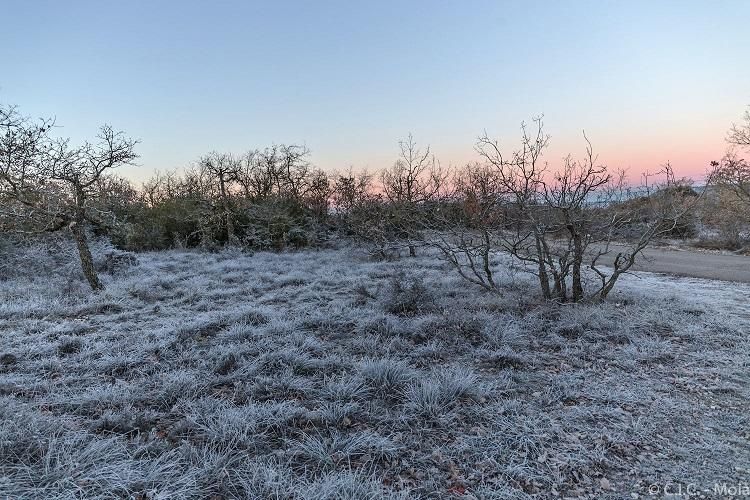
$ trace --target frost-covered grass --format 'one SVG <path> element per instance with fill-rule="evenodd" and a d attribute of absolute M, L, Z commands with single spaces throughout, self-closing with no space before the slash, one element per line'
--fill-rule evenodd
<path fill-rule="evenodd" d="M 638 292 L 639 282 L 630 278 L 607 305 L 557 306 L 539 303 L 528 279 L 498 266 L 498 278 L 508 284 L 499 297 L 465 283 L 438 259 L 427 256 L 393 262 L 368 262 L 354 248 L 284 254 L 169 252 L 139 255 L 140 265 L 105 279 L 107 291 L 94 296 L 71 268 L 53 268 L 49 276 L 19 271 L 0 283 L 0 498 L 306 498 L 319 499 L 430 498 L 628 497 L 632 493 L 646 497 L 650 483 L 737 484 L 750 476 L 750 417 L 749 409 L 750 319 L 719 302 L 697 301 L 704 285 L 694 280 L 681 288 L 668 278 L 650 276 L 646 293 Z"/>

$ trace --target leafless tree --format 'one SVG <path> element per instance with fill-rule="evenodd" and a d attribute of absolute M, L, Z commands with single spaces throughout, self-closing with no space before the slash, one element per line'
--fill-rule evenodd
<path fill-rule="evenodd" d="M 498 284 L 494 279 L 491 263 L 492 254 L 499 248 L 496 233 L 501 230 L 504 213 L 500 184 L 494 169 L 476 163 L 467 165 L 462 169 L 457 170 L 450 184 L 451 189 L 442 196 L 439 208 L 430 220 L 434 224 L 426 234 L 425 241 L 429 246 L 438 250 L 442 256 L 463 278 L 492 292 L 499 292 Z"/>
<path fill-rule="evenodd" d="M 357 174 L 351 168 L 346 174 L 334 174 L 333 179 L 332 202 L 338 212 L 349 212 L 359 206 L 371 197 L 372 181 L 372 176 L 366 172 Z"/>
<path fill-rule="evenodd" d="M 136 141 L 125 137 L 121 132 L 116 132 L 106 124 L 100 131 L 97 144 L 86 143 L 82 148 L 70 149 L 67 141 L 57 141 L 47 158 L 48 165 L 42 168 L 41 174 L 48 180 L 59 182 L 68 189 L 72 203 L 60 206 L 58 211 L 54 216 L 67 222 L 77 244 L 83 270 L 92 289 L 97 290 L 103 288 L 95 270 L 85 231 L 85 222 L 97 222 L 96 216 L 90 211 L 90 200 L 97 195 L 97 185 L 110 170 L 123 165 L 132 165 L 137 156 L 134 151 Z"/>
<path fill-rule="evenodd" d="M 14 109 L 5 107 L 0 122 L 4 134 L 0 138 L 0 179 L 5 221 L 17 231 L 28 232 L 54 231 L 67 226 L 71 232 L 77 245 L 83 272 L 93 290 L 104 288 L 95 270 L 85 230 L 86 222 L 100 223 L 95 207 L 95 199 L 100 198 L 103 179 L 116 167 L 133 164 L 137 156 L 134 150 L 137 141 L 127 138 L 107 125 L 102 127 L 95 143 L 86 143 L 80 147 L 72 148 L 67 139 L 55 139 L 50 133 L 52 121 L 34 122 L 18 115 Z"/>
<path fill-rule="evenodd" d="M 311 187 L 310 177 L 312 166 L 309 160 L 310 150 L 304 146 L 292 145 L 282 145 L 278 147 L 279 151 L 279 155 L 277 164 L 274 170 L 274 178 L 278 193 L 294 200 L 300 200 L 307 195 Z"/>
<path fill-rule="evenodd" d="M 705 217 L 719 230 L 720 238 L 719 244 L 734 248 L 741 248 L 747 239 L 745 235 L 750 222 L 750 163 L 741 157 L 736 146 L 734 144 L 721 160 L 713 163 L 714 182 L 710 186 L 710 206 L 706 208 Z"/>
<path fill-rule="evenodd" d="M 249 152 L 242 156 L 240 167 L 238 174 L 238 182 L 241 186 L 243 195 L 246 200 L 259 201 L 266 199 L 272 195 L 274 191 L 277 153 L 277 149 L 275 146 L 262 151 L 254 150 Z"/>
<path fill-rule="evenodd" d="M 555 259 L 554 252 L 556 248 L 550 245 L 550 233 L 555 231 L 557 224 L 554 211 L 544 203 L 546 188 L 544 177 L 548 166 L 542 162 L 542 155 L 549 142 L 549 137 L 544 131 L 542 117 L 533 119 L 535 130 L 531 131 L 524 122 L 521 126 L 521 147 L 507 156 L 497 141 L 489 138 L 486 133 L 478 138 L 476 148 L 477 152 L 487 165 L 496 172 L 504 202 L 508 208 L 503 230 L 497 234 L 503 248 L 516 258 L 533 266 L 545 299 L 565 299 L 565 281 L 570 265 L 567 259 L 567 252 Z"/>
<path fill-rule="evenodd" d="M 159 172 L 157 171 L 153 177 L 143 183 L 140 193 L 143 202 L 152 207 L 167 200 L 175 198 L 181 193 L 181 180 L 176 171 Z"/>
<path fill-rule="evenodd" d="M 566 244 L 557 255 L 546 248 L 545 238 L 541 237 L 545 257 L 555 279 L 555 292 L 560 299 L 566 299 L 565 278 L 570 268 L 571 275 L 571 290 L 573 303 L 584 299 L 584 292 L 581 269 L 583 268 L 586 249 L 595 237 L 598 213 L 589 207 L 592 195 L 611 182 L 612 178 L 606 167 L 597 163 L 591 144 L 584 134 L 587 145 L 585 160 L 577 161 L 569 156 L 565 158 L 563 168 L 554 174 L 551 182 L 545 182 L 543 197 L 545 207 L 551 210 L 552 214 L 546 230 L 555 236 L 561 233 L 565 235 L 560 238 Z M 551 264 L 553 255 L 557 257 L 558 267 Z"/>
<path fill-rule="evenodd" d="M 335 218 L 341 233 L 353 238 L 359 242 L 369 245 L 374 245 L 376 254 L 382 257 L 387 256 L 387 248 L 393 238 L 388 229 L 390 208 L 383 198 L 382 193 L 374 187 L 374 177 L 366 172 L 357 173 L 350 169 L 347 173 L 333 175 L 332 201 Z"/>
<path fill-rule="evenodd" d="M 231 192 L 233 184 L 238 181 L 240 169 L 240 161 L 231 154 L 223 153 L 213 152 L 203 156 L 199 161 L 198 164 L 202 174 L 206 175 L 209 179 L 209 183 L 214 182 L 222 216 L 222 221 L 226 234 L 226 240 L 228 244 L 233 245 L 238 243 L 234 224 L 235 215 L 232 206 Z"/>
<path fill-rule="evenodd" d="M 730 149 L 720 162 L 714 162 L 715 172 L 715 179 L 720 187 L 728 189 L 742 205 L 750 204 L 750 163 L 740 156 L 737 150 L 746 149 L 750 152 L 750 110 L 746 110 L 743 119 L 743 124 L 733 124 L 727 137 Z"/>
<path fill-rule="evenodd" d="M 590 296 L 599 299 L 606 299 L 620 277 L 628 273 L 644 250 L 656 239 L 672 234 L 697 208 L 705 195 L 705 190 L 699 194 L 692 190 L 690 179 L 676 179 L 670 165 L 666 164 L 663 168 L 665 175 L 663 182 L 654 185 L 639 196 L 629 196 L 616 195 L 610 197 L 609 205 L 604 213 L 609 217 L 601 227 L 598 244 L 590 256 L 590 267 L 598 277 L 600 284 Z M 620 229 L 635 226 L 638 232 L 636 238 L 624 239 L 618 235 Z M 615 256 L 603 265 L 609 269 L 603 269 L 600 259 Z M 622 184 L 618 183 L 612 190 L 622 193 Z"/>
<path fill-rule="evenodd" d="M 291 200 L 302 204 L 306 201 L 314 200 L 317 205 L 321 204 L 320 197 L 328 191 L 328 179 L 323 172 L 313 167 L 309 160 L 310 150 L 303 146 L 282 144 L 248 152 L 240 159 L 237 180 L 246 199 L 258 202 L 273 197 Z"/>
<path fill-rule="evenodd" d="M 743 116 L 742 122 L 738 124 L 736 123 L 732 125 L 727 138 L 728 144 L 742 148 L 750 148 L 750 110 L 746 110 Z"/>
<path fill-rule="evenodd" d="M 400 228 L 402 233 L 409 241 L 408 247 L 410 256 L 416 256 L 416 249 L 413 240 L 415 235 L 419 228 L 419 207 L 438 198 L 441 190 L 445 185 L 448 174 L 441 166 L 432 153 L 429 146 L 424 151 L 418 147 L 411 134 L 405 140 L 399 141 L 399 157 L 392 167 L 381 172 L 380 178 L 382 190 L 385 198 L 390 204 L 394 221 Z"/>
<path fill-rule="evenodd" d="M 727 136 L 728 149 L 724 156 L 721 160 L 711 162 L 713 177 L 713 182 L 705 188 L 709 191 L 706 204 L 703 208 L 703 219 L 719 231 L 720 239 L 718 243 L 723 246 L 739 248 L 743 245 L 744 235 L 750 222 L 750 163 L 743 157 L 743 149 L 750 154 L 750 109 L 743 115 L 743 123 L 732 125 Z"/>
<path fill-rule="evenodd" d="M 729 151 L 721 161 L 714 163 L 715 171 L 715 179 L 718 186 L 727 190 L 733 194 L 736 201 L 743 205 L 750 205 L 750 164 L 742 158 L 734 151 Z"/>
<path fill-rule="evenodd" d="M 485 133 L 477 140 L 477 151 L 484 161 L 482 165 L 468 166 L 456 182 L 458 199 L 463 205 L 463 219 L 452 216 L 455 222 L 448 231 L 436 232 L 430 241 L 467 280 L 491 290 L 497 290 L 490 263 L 490 255 L 499 250 L 507 252 L 515 259 L 527 265 L 526 269 L 536 275 L 544 299 L 558 301 L 600 300 L 606 298 L 620 276 L 630 270 L 636 259 L 654 238 L 669 233 L 690 209 L 670 170 L 664 176 L 671 181 L 659 186 L 637 203 L 625 203 L 631 194 L 625 183 L 624 173 L 612 171 L 599 163 L 585 134 L 586 152 L 582 159 L 564 157 L 562 167 L 553 171 L 542 158 L 549 141 L 541 117 L 533 119 L 533 128 L 522 123 L 520 147 L 507 155 L 498 141 L 492 140 Z M 589 267 L 602 283 L 587 292 L 583 271 Z M 626 226 L 638 232 L 636 239 L 616 244 L 615 240 L 622 238 Z M 602 261 L 614 254 L 611 273 L 601 267 Z"/>

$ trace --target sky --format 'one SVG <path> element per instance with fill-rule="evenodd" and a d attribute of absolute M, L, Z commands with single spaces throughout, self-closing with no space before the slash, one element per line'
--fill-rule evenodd
<path fill-rule="evenodd" d="M 104 122 L 138 139 L 139 166 L 123 168 L 119 173 L 137 182 L 148 178 L 157 170 L 181 169 L 211 150 L 239 153 L 277 143 L 305 144 L 312 152 L 312 163 L 327 171 L 386 168 L 398 158 L 398 140 L 412 133 L 419 144 L 430 147 L 443 164 L 461 165 L 477 159 L 474 142 L 485 131 L 511 150 L 518 142 L 520 122 L 543 113 L 551 142 L 546 158 L 554 168 L 566 154 L 584 154 L 583 129 L 604 164 L 629 170 L 631 180 L 669 160 L 679 175 L 701 177 L 709 162 L 724 155 L 726 131 L 750 104 L 750 1 L 499 1 L 382 0 L 377 2 L 280 0 L 272 1 L 107 1 L 0 0 L 0 14 L 4 19 L 0 33 L 0 103 L 17 105 L 25 115 L 57 118 L 58 133 L 78 142 L 93 138 Z"/>

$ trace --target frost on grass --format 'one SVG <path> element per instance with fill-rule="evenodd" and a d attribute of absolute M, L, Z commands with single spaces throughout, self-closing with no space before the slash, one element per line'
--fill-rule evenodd
<path fill-rule="evenodd" d="M 495 275 L 506 283 L 500 296 L 468 286 L 430 255 L 396 262 L 369 262 L 348 249 L 275 254 L 167 252 L 104 259 L 106 291 L 92 296 L 81 284 L 77 269 L 62 266 L 65 247 L 48 253 L 36 248 L 8 258 L 21 267 L 4 267 L 0 295 L 0 498 L 313 498 L 317 499 L 603 497 L 645 495 L 651 483 L 736 484 L 750 474 L 747 365 L 750 361 L 750 320 L 736 299 L 748 291 L 722 288 L 712 283 L 650 276 L 643 281 L 628 278 L 609 304 L 568 307 L 540 304 L 523 276 L 504 274 L 500 258 Z M 28 272 L 31 264 L 58 270 L 47 274 Z M 694 299 L 705 289 L 711 301 Z M 112 249 L 98 248 L 98 259 Z"/>

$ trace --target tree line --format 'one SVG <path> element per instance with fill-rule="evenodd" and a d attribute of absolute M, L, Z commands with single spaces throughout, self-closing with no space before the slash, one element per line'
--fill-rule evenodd
<path fill-rule="evenodd" d="M 116 168 L 137 162 L 137 141 L 105 124 L 92 142 L 76 146 L 56 136 L 54 120 L 32 120 L 10 106 L 0 106 L 0 231 L 9 234 L 39 234 L 68 230 L 76 243 L 84 275 L 94 291 L 103 288 L 93 265 L 86 229 L 107 237 L 123 249 L 135 251 L 197 246 L 209 250 L 225 246 L 274 250 L 318 245 L 336 236 L 357 240 L 385 259 L 403 252 L 414 257 L 421 248 L 434 248 L 463 278 L 492 292 L 501 292 L 493 274 L 493 257 L 502 251 L 537 278 L 542 296 L 548 300 L 576 302 L 605 299 L 619 278 L 630 270 L 639 255 L 656 237 L 688 235 L 700 206 L 729 197 L 746 215 L 750 204 L 750 169 L 739 153 L 750 146 L 750 113 L 731 128 L 728 139 L 732 148 L 722 160 L 711 164 L 710 185 L 716 188 L 711 196 L 693 189 L 689 180 L 676 178 L 669 163 L 661 168 L 661 182 L 644 190 L 629 187 L 623 172 L 601 164 L 584 133 L 581 157 L 567 156 L 555 168 L 543 157 L 550 141 L 541 117 L 521 126 L 520 145 L 510 150 L 485 134 L 474 144 L 480 160 L 459 168 L 442 166 L 429 147 L 420 148 L 411 135 L 399 142 L 398 157 L 390 167 L 374 174 L 353 171 L 329 174 L 311 164 L 309 149 L 296 145 L 276 145 L 239 154 L 210 152 L 181 172 L 159 172 L 138 188 L 116 174 Z"/>

